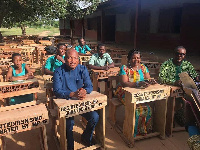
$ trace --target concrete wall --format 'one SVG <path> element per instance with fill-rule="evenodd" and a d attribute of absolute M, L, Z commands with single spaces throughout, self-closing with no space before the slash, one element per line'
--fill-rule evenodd
<path fill-rule="evenodd" d="M 96 40 L 97 42 L 97 31 L 95 30 L 85 30 L 85 39 L 92 40 Z"/>

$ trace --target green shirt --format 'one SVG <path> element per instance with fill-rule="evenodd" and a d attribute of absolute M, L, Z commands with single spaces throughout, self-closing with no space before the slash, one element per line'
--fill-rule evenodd
<path fill-rule="evenodd" d="M 63 64 L 63 63 L 55 58 L 55 56 L 52 56 L 48 58 L 45 65 L 45 68 L 53 72 L 54 72 L 54 70 Z M 65 57 L 66 56 L 62 56 L 63 60 Z"/>
<path fill-rule="evenodd" d="M 175 65 L 172 60 L 173 60 L 172 58 L 164 62 L 161 66 L 159 75 L 159 79 L 162 83 L 169 84 L 174 84 L 174 82 L 180 79 L 179 74 L 182 72 L 187 72 L 193 79 L 198 76 L 198 75 L 195 70 L 191 63 L 187 61 L 183 60 L 180 66 Z"/>
<path fill-rule="evenodd" d="M 79 45 L 75 47 L 75 50 L 80 53 L 86 54 L 86 52 L 91 50 L 88 45 L 83 45 L 83 47 L 82 47 Z"/>
<path fill-rule="evenodd" d="M 113 61 L 111 57 L 108 53 L 104 53 L 102 57 L 102 58 L 97 54 L 99 53 L 96 53 L 92 55 L 90 59 L 89 64 L 96 66 L 100 66 L 98 67 L 103 66 L 104 66 L 108 63 L 109 64 L 113 63 Z"/>

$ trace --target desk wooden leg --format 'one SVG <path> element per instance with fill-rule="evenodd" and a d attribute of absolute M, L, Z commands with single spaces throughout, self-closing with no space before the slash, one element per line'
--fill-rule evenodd
<path fill-rule="evenodd" d="M 97 78 L 93 78 L 93 91 L 98 91 L 98 79 Z"/>
<path fill-rule="evenodd" d="M 60 150 L 67 150 L 66 134 L 66 119 L 67 118 L 63 117 L 59 119 L 59 123 L 60 135 Z"/>
<path fill-rule="evenodd" d="M 46 131 L 46 127 L 44 124 L 41 128 L 40 126 L 41 136 L 41 142 L 42 146 L 41 146 L 43 150 L 48 150 L 47 138 Z"/>
<path fill-rule="evenodd" d="M 167 103 L 167 108 L 166 123 L 166 132 L 167 136 L 171 137 L 172 135 L 173 124 L 174 116 L 175 101 L 175 97 L 169 97 Z"/>
<path fill-rule="evenodd" d="M 38 98 L 37 93 L 34 93 L 35 99 L 37 102 Z"/>
<path fill-rule="evenodd" d="M 136 103 L 131 103 L 132 99 L 132 95 L 130 93 L 126 92 L 125 93 L 125 117 L 123 127 L 123 133 L 126 138 L 127 139 L 129 143 L 126 143 L 130 146 L 128 147 L 133 147 L 134 143 L 134 133 L 135 121 L 135 117 Z"/>
<path fill-rule="evenodd" d="M 3 136 L 1 136 L 0 139 L 0 148 L 1 150 L 5 150 L 5 141 Z"/>
<path fill-rule="evenodd" d="M 98 142 L 102 144 L 101 145 L 104 149 L 105 147 L 105 107 L 101 108 L 103 109 L 98 110 L 99 116 L 99 120 L 97 126 L 96 124 L 95 133 L 95 137 Z"/>
<path fill-rule="evenodd" d="M 165 99 L 161 100 L 155 101 L 155 110 L 156 112 L 154 114 L 154 130 L 160 133 L 160 137 L 161 139 L 165 139 L 165 132 L 166 118 L 167 108 L 166 110 L 167 106 L 167 99 Z"/>

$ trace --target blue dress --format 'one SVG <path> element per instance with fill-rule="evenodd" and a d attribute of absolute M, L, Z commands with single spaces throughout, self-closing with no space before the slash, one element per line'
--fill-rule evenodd
<path fill-rule="evenodd" d="M 27 95 L 15 96 L 10 98 L 9 104 L 12 105 L 23 103 L 32 101 L 33 99 L 33 94 L 25 94 Z M 11 67 L 13 71 L 12 74 L 12 76 L 16 77 L 20 76 L 24 76 L 26 73 L 25 65 L 27 64 L 23 63 L 22 66 L 22 72 L 18 74 L 16 74 L 16 71 L 13 64 Z"/>

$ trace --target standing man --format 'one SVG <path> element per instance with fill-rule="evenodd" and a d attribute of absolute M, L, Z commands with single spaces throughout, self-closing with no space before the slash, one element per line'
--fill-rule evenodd
<path fill-rule="evenodd" d="M 93 54 L 91 58 L 90 57 L 89 66 L 90 69 L 103 70 L 109 70 L 109 69 L 114 67 L 114 63 L 111 57 L 108 53 L 106 53 L 105 45 L 103 44 L 98 44 L 97 53 Z"/>
<path fill-rule="evenodd" d="M 92 92 L 93 88 L 87 68 L 84 66 L 79 64 L 79 60 L 78 53 L 77 51 L 71 48 L 71 49 L 66 51 L 65 58 L 65 64 L 64 64 L 55 70 L 53 77 L 53 86 L 54 92 L 57 98 L 62 98 L 68 100 L 72 98 L 77 98 L 81 100 L 85 98 L 86 94 L 88 94 Z M 92 141 L 92 138 L 93 132 L 97 123 L 99 119 L 99 114 L 95 111 L 94 111 L 86 113 L 81 115 L 88 121 L 88 122 L 85 130 L 81 136 L 82 141 L 86 146 L 90 146 L 94 144 Z M 73 150 L 74 148 L 73 129 L 74 121 L 74 117 L 72 117 L 66 119 L 67 143 L 67 149 L 69 150 Z"/>

